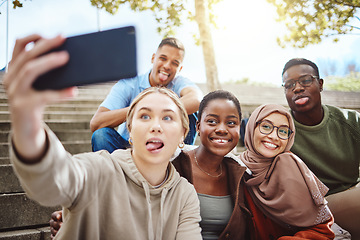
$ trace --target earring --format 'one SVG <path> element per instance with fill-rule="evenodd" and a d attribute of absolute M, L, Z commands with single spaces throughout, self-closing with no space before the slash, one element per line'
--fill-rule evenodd
<path fill-rule="evenodd" d="M 185 146 L 184 142 L 180 143 L 179 143 L 178 147 L 181 149 L 183 149 Z"/>
<path fill-rule="evenodd" d="M 133 142 L 131 137 L 129 137 L 128 141 L 130 145 L 133 145 Z"/>

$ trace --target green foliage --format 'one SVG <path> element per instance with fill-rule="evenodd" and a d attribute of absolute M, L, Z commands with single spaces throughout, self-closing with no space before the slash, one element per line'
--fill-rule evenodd
<path fill-rule="evenodd" d="M 177 27 L 181 26 L 184 20 L 194 20 L 195 13 L 188 9 L 194 9 L 190 7 L 189 8 L 188 4 L 194 4 L 194 1 L 184 0 L 170 0 L 172 1 L 164 0 L 90 0 L 91 4 L 99 9 L 103 9 L 111 14 L 116 14 L 116 13 L 121 5 L 126 5 L 131 9 L 136 12 L 146 11 L 150 11 L 153 13 L 154 17 L 158 24 L 157 30 L 159 34 L 165 37 L 175 35 L 175 31 Z M 208 6 L 210 21 L 216 28 L 216 17 L 213 11 L 213 6 L 224 0 L 208 0 Z M 13 0 L 13 8 L 23 7 L 22 2 L 27 0 Z M 199 36 L 195 35 L 194 36 L 195 41 L 198 41 Z"/>
<path fill-rule="evenodd" d="M 324 81 L 325 86 L 324 84 L 325 89 L 329 90 L 346 91 L 360 91 L 360 72 L 351 72 L 351 73 L 343 77 L 337 76 L 333 76 L 327 77 Z"/>
<path fill-rule="evenodd" d="M 22 3 L 20 2 L 18 1 L 20 0 L 15 0 L 11 3 L 13 3 L 13 8 L 16 9 L 16 7 L 23 7 Z"/>
<path fill-rule="evenodd" d="M 12 1 L 13 7 L 13 9 L 24 7 L 23 6 L 22 2 L 18 1 L 20 0 L 14 0 Z M 0 6 L 4 3 L 7 1 L 5 1 L 1 3 Z M 1 15 L 1 11 L 0 13 Z"/>
<path fill-rule="evenodd" d="M 290 33 L 276 40 L 281 47 L 284 47 L 289 44 L 294 47 L 302 48 L 310 44 L 315 44 L 320 43 L 322 39 L 330 36 L 354 33 L 354 30 L 360 30 L 360 20 L 360 19 L 354 15 L 360 6 L 360 0 L 347 0 L 343 1 L 337 0 L 273 0 L 266 0 L 277 8 L 278 20 L 284 22 L 289 32 Z M 353 26 L 350 23 L 354 21 L 359 22 L 359 27 Z M 333 41 L 337 42 L 339 38 L 334 38 Z"/>
<path fill-rule="evenodd" d="M 193 1 L 181 0 L 173 0 L 171 1 L 165 0 L 101 0 L 90 0 L 92 5 L 100 9 L 104 9 L 111 14 L 115 14 L 121 5 L 125 4 L 129 6 L 132 10 L 137 12 L 144 11 L 150 11 L 153 13 L 154 17 L 158 24 L 157 30 L 159 34 L 165 37 L 168 36 L 175 35 L 175 31 L 177 27 L 181 26 L 185 19 L 194 20 L 195 13 L 188 9 L 192 9 L 187 4 L 193 4 Z M 213 24 L 215 23 L 215 17 L 213 13 L 212 14 L 213 5 L 223 0 L 209 0 L 208 3 L 210 15 L 210 19 Z"/>
<path fill-rule="evenodd" d="M 115 14 L 118 10 L 121 5 L 128 5 L 132 10 L 136 12 L 145 11 L 152 11 L 156 20 L 158 24 L 157 30 L 161 35 L 168 36 L 174 34 L 174 27 L 179 27 L 181 24 L 181 17 L 185 11 L 184 3 L 180 0 L 166 1 L 150 0 L 111 0 L 90 0 L 92 5 L 100 9 L 104 9 L 111 14 Z"/>

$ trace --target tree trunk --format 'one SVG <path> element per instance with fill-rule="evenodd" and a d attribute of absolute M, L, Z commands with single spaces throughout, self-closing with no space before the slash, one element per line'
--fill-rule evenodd
<path fill-rule="evenodd" d="M 208 91 L 213 91 L 221 88 L 221 86 L 218 78 L 218 74 L 217 67 L 215 59 L 215 55 L 212 38 L 208 10 L 208 4 L 207 0 L 195 0 L 195 19 L 199 27 L 200 40 L 202 47 L 203 53 L 206 72 L 207 83 L 207 87 Z"/>

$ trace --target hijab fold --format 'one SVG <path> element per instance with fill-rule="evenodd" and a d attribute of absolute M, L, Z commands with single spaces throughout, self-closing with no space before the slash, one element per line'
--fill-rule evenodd
<path fill-rule="evenodd" d="M 254 110 L 250 117 L 246 127 L 245 140 L 246 151 L 241 154 L 240 158 L 252 172 L 252 177 L 245 181 L 249 191 L 255 203 L 262 211 L 266 215 L 283 226 L 307 227 L 319 224 L 328 220 L 332 217 L 325 198 L 328 188 L 311 172 L 303 161 L 290 151 L 294 142 L 295 128 L 291 115 L 285 108 L 280 105 L 272 104 L 267 104 L 261 106 Z M 254 131 L 257 126 L 256 122 L 260 121 L 269 115 L 276 112 L 286 116 L 289 122 L 289 127 L 293 132 L 289 139 L 284 151 L 273 158 L 268 158 L 261 155 L 254 147 Z"/>

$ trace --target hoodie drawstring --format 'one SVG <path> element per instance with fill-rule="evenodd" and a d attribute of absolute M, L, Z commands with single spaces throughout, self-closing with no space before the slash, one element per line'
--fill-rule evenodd
<path fill-rule="evenodd" d="M 144 188 L 147 203 L 148 215 L 148 232 L 149 240 L 154 240 L 154 233 L 152 219 L 151 202 L 149 188 L 147 182 L 142 182 L 143 190 Z"/>
<path fill-rule="evenodd" d="M 160 222 L 157 226 L 156 239 L 162 240 L 162 236 L 164 225 L 164 217 L 165 219 L 164 212 L 164 204 L 166 196 L 167 196 L 168 190 L 166 187 L 164 187 L 161 193 L 160 210 Z"/>

